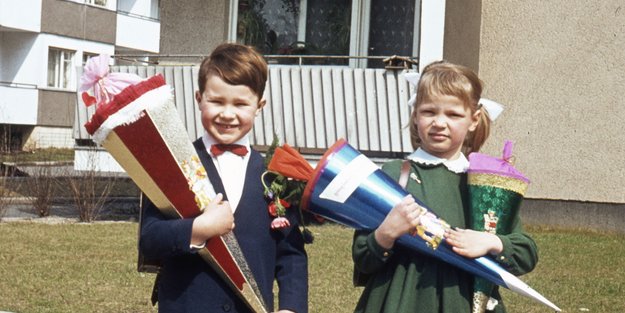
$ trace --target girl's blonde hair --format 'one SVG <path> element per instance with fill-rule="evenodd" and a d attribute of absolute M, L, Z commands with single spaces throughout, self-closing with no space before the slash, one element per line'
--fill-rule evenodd
<path fill-rule="evenodd" d="M 418 133 L 416 120 L 417 116 L 417 112 L 416 108 L 422 103 L 432 101 L 442 96 L 452 96 L 461 100 L 473 115 L 477 110 L 480 110 L 477 128 L 468 134 L 463 145 L 463 153 L 467 154 L 479 151 L 489 135 L 490 129 L 490 119 L 487 112 L 478 104 L 483 89 L 482 82 L 475 73 L 467 67 L 443 61 L 439 61 L 430 64 L 425 67 L 422 72 L 416 90 L 417 97 L 411 114 L 410 131 L 411 142 L 414 149 L 420 148 L 421 142 Z"/>

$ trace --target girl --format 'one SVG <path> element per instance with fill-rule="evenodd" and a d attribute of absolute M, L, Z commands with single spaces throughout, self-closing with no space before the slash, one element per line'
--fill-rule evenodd
<path fill-rule="evenodd" d="M 478 151 L 488 137 L 490 124 L 489 114 L 479 103 L 482 90 L 482 83 L 475 73 L 466 67 L 442 61 L 430 64 L 423 71 L 417 86 L 417 94 L 411 117 L 410 130 L 412 145 L 417 150 L 408 156 L 410 172 L 406 190 L 422 201 L 434 212 L 454 228 L 446 234 L 446 240 L 457 254 L 472 258 L 490 254 L 505 268 L 513 274 L 520 275 L 531 271 L 537 263 L 537 248 L 533 240 L 523 232 L 520 221 L 516 221 L 513 233 L 504 236 L 464 229 L 468 226 L 470 213 L 465 172 L 469 166 L 464 154 Z M 412 231 L 419 222 L 419 207 L 409 195 L 393 208 L 378 228 L 373 231 L 357 231 L 354 236 L 352 251 L 357 277 L 366 277 L 365 288 L 354 312 L 380 313 L 419 312 L 471 312 L 473 276 L 444 262 L 395 245 L 395 239 Z M 382 169 L 395 179 L 399 178 L 403 161 L 397 160 L 385 164 Z M 497 312 L 506 312 L 497 289 L 488 309 Z"/>

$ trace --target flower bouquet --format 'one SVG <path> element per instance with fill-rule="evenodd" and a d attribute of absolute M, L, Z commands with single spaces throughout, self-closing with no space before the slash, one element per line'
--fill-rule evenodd
<path fill-rule="evenodd" d="M 303 228 L 302 232 L 305 243 L 312 243 L 314 238 L 311 232 L 306 228 L 300 206 L 300 202 L 309 172 L 313 170 L 305 159 L 293 157 L 300 154 L 287 144 L 277 149 L 278 139 L 274 134 L 273 142 L 266 154 L 265 162 L 268 169 L 261 178 L 264 188 L 264 195 L 269 200 L 268 211 L 270 215 L 274 218 L 271 224 L 272 229 L 279 229 L 289 227 L 290 223 L 286 216 L 287 209 L 294 209 L 298 211 L 299 224 Z M 275 167 L 279 164 L 278 168 Z"/>
<path fill-rule="evenodd" d="M 171 87 L 167 86 L 163 77 L 158 75 L 143 80 L 138 76 L 120 73 L 108 73 L 109 57 L 102 55 L 88 60 L 82 77 L 80 90 L 86 105 L 97 104 L 96 112 L 85 126 L 97 144 L 101 145 L 109 152 L 160 211 L 171 218 L 191 218 L 200 214 L 215 195 L 213 188 L 174 106 Z M 209 239 L 205 247 L 198 252 L 254 312 L 267 312 L 266 307 L 234 235 L 230 233 L 223 236 Z M 94 95 L 86 93 L 93 89 Z"/>

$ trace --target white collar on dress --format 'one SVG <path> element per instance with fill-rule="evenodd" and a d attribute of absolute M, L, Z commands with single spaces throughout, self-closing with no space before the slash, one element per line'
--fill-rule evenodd
<path fill-rule="evenodd" d="M 437 157 L 430 154 L 424 150 L 419 148 L 415 151 L 406 157 L 408 159 L 418 163 L 429 165 L 437 165 L 442 163 L 449 170 L 455 173 L 464 173 L 468 170 L 469 166 L 469 162 L 462 152 L 456 160 L 450 160 Z"/>
<path fill-rule="evenodd" d="M 218 143 L 208 132 L 204 131 L 204 133 L 202 137 L 202 140 L 204 144 L 207 151 L 211 157 L 214 157 L 210 151 L 211 146 Z M 245 135 L 233 144 L 237 144 L 245 146 L 250 152 L 250 144 L 249 135 Z M 248 154 L 245 156 L 249 156 L 249 152 Z"/>

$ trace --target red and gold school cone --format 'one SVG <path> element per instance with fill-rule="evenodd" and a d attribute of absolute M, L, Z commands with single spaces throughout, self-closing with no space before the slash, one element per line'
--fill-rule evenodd
<path fill-rule="evenodd" d="M 111 101 L 99 106 L 91 119 L 85 126 L 95 142 L 102 145 L 117 161 L 140 188 L 163 213 L 172 218 L 189 218 L 198 216 L 215 195 L 214 190 L 182 123 L 175 108 L 170 87 L 166 85 L 163 76 L 157 75 L 134 85 L 130 85 L 113 97 Z M 209 239 L 203 249 L 198 252 L 223 278 L 249 307 L 254 312 L 267 312 L 266 306 L 236 239 L 233 234 L 229 233 L 223 236 Z"/>
<path fill-rule="evenodd" d="M 512 154 L 512 142 L 507 140 L 504 144 L 503 157 L 498 158 L 478 153 L 470 153 L 469 158 L 469 168 L 467 172 L 468 187 L 470 199 L 471 217 L 471 225 L 474 230 L 484 231 L 496 234 L 509 234 L 512 230 L 513 222 L 517 219 L 519 208 L 530 181 L 524 175 L 514 168 L 510 161 Z M 474 291 L 472 307 L 473 313 L 482 313 L 488 310 L 493 310 L 497 304 L 496 300 L 490 298 L 495 285 L 477 276 L 474 284 Z"/>

